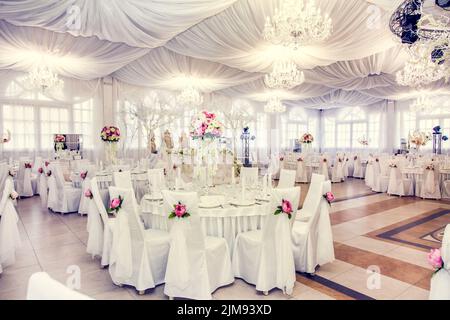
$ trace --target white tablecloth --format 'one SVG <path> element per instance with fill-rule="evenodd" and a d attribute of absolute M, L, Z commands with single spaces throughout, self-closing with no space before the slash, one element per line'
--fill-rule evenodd
<path fill-rule="evenodd" d="M 209 236 L 222 237 L 226 239 L 231 251 L 233 247 L 234 240 L 239 233 L 247 231 L 257 230 L 262 228 L 266 216 L 269 212 L 270 206 L 268 202 L 260 202 L 260 204 L 249 206 L 241 206 L 239 207 L 226 204 L 219 208 L 207 209 L 200 208 L 199 213 L 205 234 Z M 168 219 L 168 213 L 163 211 L 163 206 L 158 202 L 149 200 L 144 197 L 141 202 L 142 215 L 146 228 L 151 228 L 163 230 L 168 230 L 172 221 Z"/>

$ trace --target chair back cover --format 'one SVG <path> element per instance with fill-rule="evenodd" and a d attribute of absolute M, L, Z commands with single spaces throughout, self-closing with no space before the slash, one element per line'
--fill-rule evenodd
<path fill-rule="evenodd" d="M 296 172 L 297 171 L 291 170 L 282 169 L 280 172 L 280 177 L 279 181 L 278 188 L 291 188 L 295 186 Z"/>
<path fill-rule="evenodd" d="M 108 223 L 108 214 L 105 207 L 101 196 L 99 187 L 98 186 L 98 182 L 96 177 L 95 177 L 90 180 L 90 186 L 93 197 L 93 200 L 100 215 L 102 219 L 105 228 Z"/>
<path fill-rule="evenodd" d="M 186 218 L 174 218 L 170 230 L 171 241 L 165 279 L 166 286 L 170 292 L 179 292 L 187 289 L 190 284 L 204 288 L 208 284 L 208 274 L 206 266 L 205 239 L 198 211 L 198 196 L 196 192 L 176 192 L 163 189 L 164 209 L 167 214 L 167 219 L 176 204 L 180 203 L 186 206 L 186 209 L 190 216 Z"/>
<path fill-rule="evenodd" d="M 294 258 L 291 241 L 291 224 L 295 219 L 295 214 L 297 210 L 300 196 L 300 187 L 293 187 L 295 188 L 273 189 L 271 195 L 271 209 L 266 219 L 263 229 L 260 261 L 259 266 L 257 282 L 257 287 L 267 287 L 264 283 L 274 283 L 269 279 L 275 276 L 275 282 L 278 288 L 283 289 L 287 294 L 291 294 L 296 280 Z M 278 216 L 273 214 L 281 204 L 283 199 L 289 201 L 293 208 L 292 218 L 290 220 L 287 214 L 281 212 Z"/>
<path fill-rule="evenodd" d="M 318 197 L 318 192 L 321 197 L 323 195 L 320 192 L 320 188 L 325 180 L 325 176 L 318 174 L 312 174 L 311 182 L 309 188 L 308 192 L 305 198 L 303 203 L 302 210 L 307 211 L 311 211 L 314 206 L 316 202 L 316 198 Z"/>
<path fill-rule="evenodd" d="M 118 171 L 114 171 L 113 174 L 114 185 L 117 187 L 126 189 L 131 188 L 132 190 L 133 186 L 131 176 L 131 172 L 129 171 L 124 171 L 120 172 Z"/>
<path fill-rule="evenodd" d="M 329 211 L 330 209 L 330 205 L 324 197 L 322 197 L 320 207 L 320 216 L 318 222 L 319 235 L 318 238 L 318 264 L 321 265 L 335 261 L 334 246 L 333 239 L 332 230 Z M 326 194 L 327 192 L 331 192 L 331 181 L 324 181 L 323 184 L 323 189 L 322 194 Z"/>
<path fill-rule="evenodd" d="M 155 169 L 149 169 L 147 172 L 148 179 L 150 187 L 150 191 L 152 194 L 160 192 L 164 188 L 165 184 L 164 175 L 164 168 L 159 168 Z"/>

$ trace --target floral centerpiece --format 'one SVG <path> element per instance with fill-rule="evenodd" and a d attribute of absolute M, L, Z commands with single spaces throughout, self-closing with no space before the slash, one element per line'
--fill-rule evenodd
<path fill-rule="evenodd" d="M 217 120 L 215 113 L 210 113 L 206 111 L 203 111 L 192 120 L 190 130 L 190 135 L 193 140 L 200 139 L 213 139 L 220 138 L 223 133 L 223 124 Z"/>
<path fill-rule="evenodd" d="M 361 136 L 363 137 L 358 138 L 358 143 L 363 146 L 366 147 L 369 145 L 369 141 L 365 136 Z"/>
<path fill-rule="evenodd" d="M 56 134 L 54 137 L 55 150 L 57 154 L 61 153 L 64 149 L 64 145 L 66 141 L 66 137 L 64 135 L 60 134 Z"/>
<path fill-rule="evenodd" d="M 410 140 L 409 138 L 410 143 L 415 145 L 416 150 L 419 150 L 421 146 L 425 146 L 431 139 L 430 135 L 424 132 L 416 131 L 411 135 L 410 136 Z"/>
<path fill-rule="evenodd" d="M 282 213 L 287 214 L 288 218 L 291 219 L 292 217 L 293 210 L 291 202 L 287 200 L 283 199 L 282 198 L 282 202 L 280 206 L 278 206 L 274 213 L 274 215 L 278 215 Z"/>
<path fill-rule="evenodd" d="M 186 205 L 181 203 L 182 202 L 178 202 L 178 203 L 174 205 L 174 209 L 170 214 L 168 218 L 170 219 L 177 218 L 186 218 L 190 216 L 190 214 L 187 210 Z"/>
<path fill-rule="evenodd" d="M 308 133 L 304 133 L 306 134 L 303 134 L 300 140 L 300 143 L 305 144 L 312 144 L 314 142 L 314 138 L 312 134 Z"/>
<path fill-rule="evenodd" d="M 120 141 L 121 133 L 119 128 L 115 126 L 105 126 L 102 130 L 100 136 L 103 142 L 107 143 L 107 161 L 112 165 L 113 165 L 117 164 L 117 143 Z"/>

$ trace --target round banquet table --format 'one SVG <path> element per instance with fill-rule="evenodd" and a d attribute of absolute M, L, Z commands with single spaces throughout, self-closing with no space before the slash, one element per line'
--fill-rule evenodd
<path fill-rule="evenodd" d="M 230 203 L 234 197 L 227 193 L 227 188 L 231 188 L 231 186 L 222 186 L 211 189 L 209 195 L 226 195 L 224 204 L 215 208 L 203 208 L 199 207 L 199 214 L 203 229 L 207 236 L 221 237 L 226 239 L 226 240 L 231 251 L 233 249 L 234 241 L 237 235 L 242 232 L 257 230 L 262 229 L 265 217 L 270 211 L 270 203 L 267 201 L 257 200 L 254 205 L 244 206 L 239 206 Z M 169 230 L 172 220 L 168 220 L 168 213 L 164 211 L 162 202 L 152 200 L 150 196 L 146 194 L 141 201 L 141 210 L 142 218 L 146 227 L 161 230 Z M 257 191 L 249 191 L 245 194 L 247 199 L 255 199 L 255 195 Z M 233 192 L 240 191 L 234 188 Z"/>

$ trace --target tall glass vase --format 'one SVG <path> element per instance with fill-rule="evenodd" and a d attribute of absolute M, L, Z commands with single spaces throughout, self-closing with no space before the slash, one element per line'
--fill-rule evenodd
<path fill-rule="evenodd" d="M 106 160 L 109 165 L 117 165 L 117 143 L 113 142 L 106 142 Z"/>
<path fill-rule="evenodd" d="M 442 133 L 433 133 L 433 153 L 436 154 L 441 154 L 442 152 Z"/>

